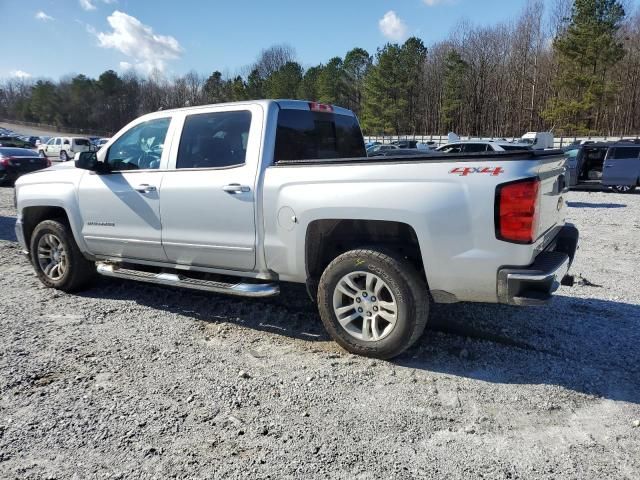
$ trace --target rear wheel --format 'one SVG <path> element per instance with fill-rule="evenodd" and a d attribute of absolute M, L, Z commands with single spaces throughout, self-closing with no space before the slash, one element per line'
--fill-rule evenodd
<path fill-rule="evenodd" d="M 619 193 L 629 193 L 633 192 L 636 188 L 636 186 L 634 185 L 618 185 L 610 187 L 616 192 Z"/>
<path fill-rule="evenodd" d="M 68 292 L 76 291 L 89 286 L 96 275 L 95 265 L 83 256 L 76 243 L 69 226 L 65 223 L 54 220 L 45 220 L 36 226 L 31 236 L 30 247 L 31 260 L 39 279 L 45 286 Z"/>
<path fill-rule="evenodd" d="M 318 292 L 318 306 L 324 326 L 335 341 L 349 352 L 361 355 L 385 359 L 397 356 L 418 340 L 426 325 L 429 308 L 427 286 L 415 268 L 405 259 L 394 253 L 365 249 L 349 251 L 337 257 L 326 269 L 321 277 Z"/>
<path fill-rule="evenodd" d="M 60 161 L 64 162 L 68 161 L 68 156 L 66 152 L 67 151 L 61 151 L 60 154 Z"/>

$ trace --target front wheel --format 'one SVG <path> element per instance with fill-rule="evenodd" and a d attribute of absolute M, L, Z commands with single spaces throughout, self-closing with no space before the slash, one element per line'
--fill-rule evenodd
<path fill-rule="evenodd" d="M 55 220 L 45 220 L 36 226 L 31 236 L 30 247 L 31 260 L 38 277 L 45 286 L 68 292 L 76 291 L 88 286 L 96 275 L 95 265 L 84 257 L 78 247 L 69 226 L 65 223 Z"/>
<path fill-rule="evenodd" d="M 67 151 L 61 151 L 60 154 L 60 161 L 64 162 L 68 161 L 68 156 L 66 152 Z"/>
<path fill-rule="evenodd" d="M 318 307 L 324 326 L 335 341 L 349 352 L 370 357 L 388 359 L 400 354 L 418 340 L 425 328 L 429 310 L 429 299 L 425 282 L 410 262 L 395 253 L 364 249 L 348 251 L 334 259 L 325 270 L 320 280 L 318 292 Z"/>
<path fill-rule="evenodd" d="M 616 192 L 619 193 L 631 193 L 636 189 L 636 185 L 618 185 L 610 187 Z"/>

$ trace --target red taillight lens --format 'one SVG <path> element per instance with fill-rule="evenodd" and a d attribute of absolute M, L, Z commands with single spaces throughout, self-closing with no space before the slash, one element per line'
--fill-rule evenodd
<path fill-rule="evenodd" d="M 47 157 L 45 157 L 46 162 L 46 166 L 51 168 L 52 164 L 51 160 Z"/>
<path fill-rule="evenodd" d="M 0 158 L 0 165 L 5 167 L 9 165 L 9 157 L 3 157 L 5 158 Z"/>
<path fill-rule="evenodd" d="M 496 196 L 496 233 L 498 238 L 505 241 L 520 243 L 533 243 L 536 238 L 539 220 L 538 202 L 540 182 L 537 178 L 525 180 L 498 186 Z"/>
<path fill-rule="evenodd" d="M 316 102 L 310 102 L 309 105 L 311 111 L 322 112 L 333 113 L 334 110 L 332 105 L 323 104 Z"/>

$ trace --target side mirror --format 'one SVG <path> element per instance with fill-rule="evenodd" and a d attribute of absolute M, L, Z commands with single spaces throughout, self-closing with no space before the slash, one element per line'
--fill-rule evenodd
<path fill-rule="evenodd" d="M 75 162 L 75 167 L 91 171 L 98 171 L 100 166 L 95 152 L 90 152 L 86 151 L 76 153 L 74 158 Z"/>

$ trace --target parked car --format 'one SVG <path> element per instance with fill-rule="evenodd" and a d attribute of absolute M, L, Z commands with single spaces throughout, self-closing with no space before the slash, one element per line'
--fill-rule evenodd
<path fill-rule="evenodd" d="M 459 141 L 447 144 L 436 149 L 436 151 L 444 153 L 458 154 L 461 153 L 472 153 L 495 152 L 531 150 L 530 146 L 526 144 L 516 143 L 512 143 L 507 141 L 485 140 L 471 140 L 469 141 Z"/>
<path fill-rule="evenodd" d="M 417 149 L 418 147 L 418 142 L 414 140 L 399 140 L 391 142 L 391 144 L 403 149 Z"/>
<path fill-rule="evenodd" d="M 356 115 L 340 107 L 293 100 L 261 100 L 158 111 L 136 119 L 115 135 L 108 148 L 76 155 L 75 168 L 54 168 L 24 176 L 16 182 L 16 234 L 43 285 L 69 292 L 87 288 L 97 272 L 105 276 L 249 297 L 277 295 L 280 281 L 305 284 L 330 335 L 349 352 L 387 359 L 405 350 L 422 335 L 432 302 L 464 301 L 535 305 L 547 303 L 569 269 L 577 244 L 577 229 L 565 223 L 564 193 L 565 157 L 560 150 L 551 151 L 435 156 L 408 162 L 404 159 L 367 157 Z"/>
<path fill-rule="evenodd" d="M 103 147 L 103 146 L 109 142 L 110 138 L 99 138 L 94 144 L 98 150 Z"/>
<path fill-rule="evenodd" d="M 22 139 L 17 136 L 11 135 L 9 136 L 0 136 L 0 146 L 5 147 L 28 148 L 26 149 L 34 148 L 35 145 L 28 141 Z"/>
<path fill-rule="evenodd" d="M 576 145 L 564 151 L 568 159 L 569 179 L 569 186 L 574 187 L 609 187 L 619 193 L 632 193 L 640 183 L 640 145 L 633 142 L 607 142 Z"/>
<path fill-rule="evenodd" d="M 75 154 L 92 150 L 92 145 L 88 138 L 84 137 L 53 137 L 44 144 L 41 144 L 38 148 L 39 154 L 44 157 L 56 159 L 56 158 L 63 162 L 74 158 Z"/>
<path fill-rule="evenodd" d="M 20 175 L 49 167 L 52 164 L 46 159 L 39 157 L 38 153 L 33 150 L 13 147 L 0 147 L 0 185 L 5 185 L 14 182 Z"/>
<path fill-rule="evenodd" d="M 378 153 L 383 151 L 392 150 L 398 150 L 399 148 L 398 146 L 389 144 L 379 144 L 370 147 L 366 150 L 366 154 L 370 156 Z"/>
<path fill-rule="evenodd" d="M 520 139 L 519 143 L 530 145 L 534 149 L 541 149 L 554 148 L 554 135 L 550 132 L 527 132 Z"/>
<path fill-rule="evenodd" d="M 395 149 L 386 149 L 371 153 L 368 154 L 369 157 L 374 157 L 381 156 L 385 157 L 390 156 L 420 156 L 429 155 L 430 151 L 426 150 L 422 150 L 409 148 L 397 148 Z"/>

